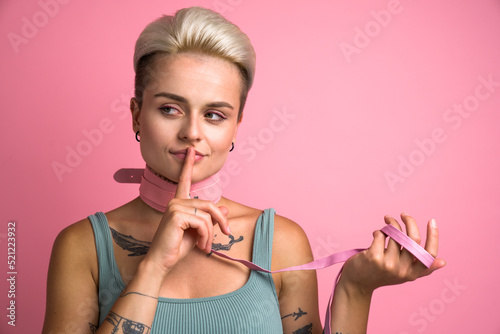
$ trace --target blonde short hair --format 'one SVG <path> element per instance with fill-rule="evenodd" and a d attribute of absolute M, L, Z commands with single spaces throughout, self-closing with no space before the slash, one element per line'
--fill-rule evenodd
<path fill-rule="evenodd" d="M 162 55 L 172 55 L 187 52 L 192 52 L 222 58 L 237 66 L 241 75 L 243 85 L 240 100 L 239 119 L 241 116 L 248 92 L 252 86 L 255 70 L 255 52 L 247 35 L 242 32 L 238 27 L 227 20 L 221 15 L 211 10 L 199 7 L 192 7 L 179 10 L 173 17 L 165 15 L 147 25 L 140 35 L 136 43 L 134 57 L 135 83 L 135 96 L 141 107 L 144 89 L 151 83 L 154 72 L 153 66 L 156 59 Z"/>

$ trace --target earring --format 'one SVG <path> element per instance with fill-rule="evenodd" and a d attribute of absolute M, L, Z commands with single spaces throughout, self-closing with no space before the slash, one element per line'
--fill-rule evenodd
<path fill-rule="evenodd" d="M 135 138 L 137 142 L 140 142 L 140 138 L 138 137 L 139 135 L 139 131 L 137 131 L 135 135 Z"/>
<path fill-rule="evenodd" d="M 228 151 L 231 152 L 234 150 L 234 142 L 232 142 L 232 146 L 230 150 Z"/>

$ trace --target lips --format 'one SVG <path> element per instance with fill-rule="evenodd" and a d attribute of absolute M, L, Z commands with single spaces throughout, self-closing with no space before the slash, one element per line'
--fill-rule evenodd
<path fill-rule="evenodd" d="M 187 149 L 183 149 L 183 150 L 172 151 L 171 154 L 173 154 L 177 159 L 184 161 L 187 153 Z M 198 161 L 202 159 L 205 155 L 195 150 L 195 161 Z"/>

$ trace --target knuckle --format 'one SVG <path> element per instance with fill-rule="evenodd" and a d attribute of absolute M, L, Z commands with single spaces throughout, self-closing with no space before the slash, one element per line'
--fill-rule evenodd
<path fill-rule="evenodd" d="M 210 202 L 212 201 L 208 202 L 208 210 L 211 212 L 217 212 L 216 210 L 218 209 L 216 205 L 212 202 Z"/>
<path fill-rule="evenodd" d="M 174 198 L 170 200 L 167 205 L 167 208 L 174 208 L 179 205 L 179 199 L 175 198 Z"/>
<path fill-rule="evenodd" d="M 384 263 L 384 269 L 388 272 L 394 272 L 396 268 L 396 263 L 394 261 L 390 260 L 386 260 Z"/>
<path fill-rule="evenodd" d="M 376 252 L 367 252 L 367 257 L 369 261 L 379 266 L 381 266 L 382 265 L 384 261 L 384 257 L 383 254 Z"/>
<path fill-rule="evenodd" d="M 177 211 L 175 211 L 175 210 L 170 213 L 170 214 L 172 218 L 172 219 L 176 220 L 180 218 L 181 216 L 181 212 Z"/>
<path fill-rule="evenodd" d="M 404 280 L 409 280 L 409 276 L 407 270 L 405 268 L 401 268 L 396 274 L 396 276 L 399 280 L 403 281 Z"/>

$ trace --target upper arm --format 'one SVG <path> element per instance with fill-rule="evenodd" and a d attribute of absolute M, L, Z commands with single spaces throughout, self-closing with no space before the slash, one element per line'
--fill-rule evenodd
<path fill-rule="evenodd" d="M 45 319 L 43 329 L 43 334 L 60 333 L 93 333 L 91 327 L 98 324 L 99 311 L 98 306 L 97 267 L 97 258 L 91 225 L 87 219 L 85 219 L 64 229 L 57 237 L 53 247 L 49 266 L 47 286 L 47 295 Z"/>
<path fill-rule="evenodd" d="M 318 303 L 318 292 L 316 272 L 313 270 L 303 270 L 301 271 L 292 271 L 273 274 L 277 283 L 277 289 L 284 333 L 322 333 L 322 328 L 319 316 Z M 312 252 L 306 234 L 299 225 L 281 216 L 276 216 L 273 243 L 272 269 L 275 270 L 302 264 L 307 263 L 313 260 Z"/>

